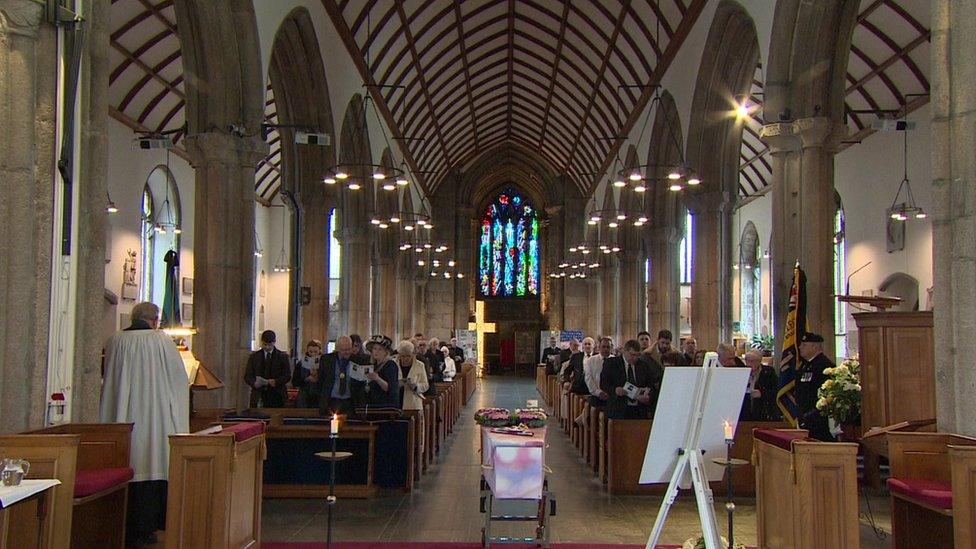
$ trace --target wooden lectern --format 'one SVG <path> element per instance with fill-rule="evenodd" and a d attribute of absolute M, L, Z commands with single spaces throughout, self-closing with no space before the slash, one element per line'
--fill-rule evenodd
<path fill-rule="evenodd" d="M 936 418 L 934 362 L 933 318 L 931 311 L 918 312 L 866 312 L 853 314 L 858 330 L 858 349 L 861 368 L 862 402 L 862 426 L 864 431 L 903 422 L 913 422 Z M 865 473 L 868 484 L 873 487 L 881 487 L 877 466 L 878 456 L 869 446 L 865 453 Z"/>

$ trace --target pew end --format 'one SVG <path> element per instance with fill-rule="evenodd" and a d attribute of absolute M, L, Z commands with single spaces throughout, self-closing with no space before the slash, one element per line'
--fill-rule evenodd
<path fill-rule="evenodd" d="M 170 435 L 170 475 L 168 487 L 165 547 L 171 549 L 182 547 L 229 547 L 240 548 L 260 546 L 263 463 L 267 455 L 264 423 L 259 422 L 226 424 L 224 429 L 216 433 Z"/>
<path fill-rule="evenodd" d="M 976 446 L 970 445 L 953 445 L 948 446 L 949 452 L 951 475 L 951 480 L 953 488 L 953 525 L 954 539 L 956 547 L 972 548 L 976 546 L 976 539 L 973 532 L 976 528 Z"/>
<path fill-rule="evenodd" d="M 950 446 L 958 448 L 957 452 L 960 472 L 966 469 L 964 455 L 976 455 L 976 439 L 947 433 L 919 432 L 889 432 L 887 436 L 891 477 L 888 481 L 892 511 L 892 541 L 895 548 L 927 546 L 954 546 L 954 532 L 959 526 L 954 519 L 957 515 L 972 514 L 972 504 L 966 505 L 966 496 L 961 494 L 961 508 L 955 505 L 956 495 Z M 971 547 L 972 534 L 966 530 L 955 547 Z M 959 477 L 959 491 L 966 492 L 967 480 Z M 965 544 L 965 539 L 970 539 L 969 545 Z"/>
<path fill-rule="evenodd" d="M 757 527 L 758 546 L 769 548 L 798 548 L 841 547 L 857 549 L 859 545 L 858 503 L 856 469 L 857 445 L 848 443 L 828 443 L 808 440 L 808 431 L 792 429 L 756 429 L 754 433 L 756 476 Z"/>
<path fill-rule="evenodd" d="M 32 434 L 0 435 L 0 458 L 20 458 L 28 460 L 31 464 L 27 478 L 52 478 L 60 480 L 61 484 L 53 488 L 47 511 L 51 518 L 48 522 L 49 528 L 46 537 L 54 548 L 68 548 L 71 544 L 74 487 L 77 468 L 78 449 L 81 443 L 81 436 L 69 434 L 54 435 Z"/>

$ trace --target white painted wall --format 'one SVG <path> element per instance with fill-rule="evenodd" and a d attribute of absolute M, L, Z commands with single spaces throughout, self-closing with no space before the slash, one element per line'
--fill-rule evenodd
<path fill-rule="evenodd" d="M 291 272 L 274 272 L 274 267 L 281 257 L 282 243 L 282 224 L 284 216 L 285 230 L 284 250 L 285 254 L 285 263 L 292 265 L 290 237 L 290 228 L 293 219 L 290 210 L 283 208 L 280 200 L 276 198 L 271 208 L 255 203 L 255 217 L 258 236 L 264 252 L 262 258 L 256 258 L 255 279 L 256 283 L 254 316 L 255 320 L 255 331 L 253 347 L 257 349 L 257 341 L 261 331 L 266 329 L 275 331 L 279 349 L 288 350 L 288 306 Z M 264 295 L 262 296 L 262 286 L 261 275 L 264 271 Z M 262 306 L 264 310 L 263 324 L 261 317 Z"/>
<path fill-rule="evenodd" d="M 869 266 L 855 275 L 851 280 L 850 293 L 858 296 L 870 289 L 877 295 L 879 286 L 891 275 L 902 271 L 919 281 L 920 308 L 930 309 L 926 289 L 933 285 L 932 228 L 930 219 L 906 222 L 905 250 L 888 254 L 886 247 L 886 210 L 891 204 L 903 175 L 903 133 L 874 133 L 859 144 L 850 146 L 835 157 L 835 187 L 841 198 L 846 217 L 846 256 L 848 273 L 871 261 Z M 930 108 L 926 106 L 911 115 L 909 119 L 917 122 L 916 129 L 908 133 L 908 174 L 917 203 L 928 212 L 932 211 Z M 735 227 L 741 227 L 751 220 L 756 225 L 763 249 L 768 245 L 771 228 L 771 198 L 767 195 L 748 204 L 737 211 L 733 222 Z M 852 318 L 848 315 L 848 347 L 852 353 L 857 347 L 856 329 Z M 763 303 L 768 303 L 768 283 L 764 277 Z M 740 235 L 735 233 L 733 245 L 737 250 Z M 734 308 L 737 319 L 739 303 L 735 300 Z"/>
<path fill-rule="evenodd" d="M 143 270 L 140 236 L 142 224 L 141 211 L 143 189 L 150 174 L 157 166 L 166 164 L 166 154 L 164 150 L 141 150 L 133 148 L 132 142 L 136 135 L 128 128 L 113 119 L 108 123 L 109 138 L 107 175 L 109 195 L 119 208 L 119 213 L 108 215 L 105 276 L 105 287 L 119 296 L 118 313 L 127 315 L 138 300 L 121 300 L 123 267 L 127 249 L 137 251 L 137 280 L 141 281 Z M 177 183 L 181 200 L 183 232 L 181 236 L 180 259 L 181 277 L 193 277 L 194 170 L 183 158 L 170 153 L 169 167 Z M 192 296 L 180 295 L 181 303 L 192 303 Z"/>

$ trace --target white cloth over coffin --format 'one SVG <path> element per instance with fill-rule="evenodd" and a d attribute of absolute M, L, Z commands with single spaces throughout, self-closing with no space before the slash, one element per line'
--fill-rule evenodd
<path fill-rule="evenodd" d="M 184 365 L 174 342 L 160 330 L 133 330 L 120 332 L 111 338 L 106 346 L 105 367 L 100 412 L 101 422 L 133 423 L 130 463 L 135 472 L 134 481 L 168 480 L 169 450 L 168 435 L 189 432 L 189 383 Z"/>

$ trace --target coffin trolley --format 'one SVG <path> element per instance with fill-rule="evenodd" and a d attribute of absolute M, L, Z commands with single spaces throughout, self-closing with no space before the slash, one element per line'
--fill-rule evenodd
<path fill-rule="evenodd" d="M 556 501 L 552 493 L 548 490 L 547 471 L 545 464 L 545 444 L 546 428 L 530 429 L 532 436 L 503 433 L 483 425 L 481 433 L 482 474 L 480 480 L 480 510 L 486 516 L 482 532 L 482 547 L 487 548 L 493 544 L 516 544 L 533 543 L 538 547 L 551 548 L 547 517 L 556 515 Z M 521 537 L 492 536 L 492 525 L 496 522 L 532 522 L 537 525 L 533 537 Z M 511 501 L 535 502 L 535 514 L 496 514 L 495 501 Z"/>

